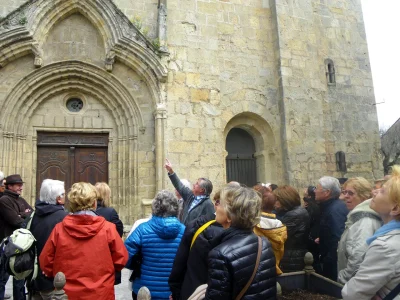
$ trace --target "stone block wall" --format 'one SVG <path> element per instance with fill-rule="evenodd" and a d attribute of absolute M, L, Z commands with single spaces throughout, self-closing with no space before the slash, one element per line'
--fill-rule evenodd
<path fill-rule="evenodd" d="M 278 51 L 280 56 L 282 83 L 283 114 L 286 118 L 282 125 L 286 133 L 286 143 L 288 154 L 287 169 L 290 183 L 296 186 L 304 186 L 319 177 L 327 174 L 338 177 L 364 176 L 369 179 L 380 177 L 382 170 L 379 163 L 379 142 L 377 116 L 375 107 L 370 66 L 360 1 L 326 1 L 276 1 L 276 19 L 278 31 Z M 345 151 L 347 162 L 347 173 L 337 172 L 335 156 L 336 151 Z M 328 85 L 326 74 L 327 70 L 325 59 L 332 59 L 336 73 L 336 85 Z"/>
<path fill-rule="evenodd" d="M 169 62 L 167 138 L 167 155 L 171 161 L 176 163 L 179 176 L 193 180 L 201 176 L 207 176 L 218 186 L 225 182 L 225 145 L 226 135 L 225 128 L 230 121 L 244 113 L 242 121 L 235 125 L 248 125 L 250 131 L 258 125 L 252 125 L 252 113 L 260 119 L 259 126 L 263 122 L 271 129 L 269 141 L 266 135 L 262 143 L 280 149 L 280 117 L 278 111 L 277 80 L 275 69 L 276 61 L 273 45 L 273 22 L 269 4 L 262 1 L 198 1 L 174 0 L 168 2 L 168 46 L 170 53 Z M 273 170 L 267 179 L 264 173 L 259 175 L 259 181 L 272 180 L 282 182 L 281 174 Z M 281 158 L 278 153 L 276 163 L 281 166 Z M 257 139 L 257 132 L 252 132 L 254 138 Z"/>

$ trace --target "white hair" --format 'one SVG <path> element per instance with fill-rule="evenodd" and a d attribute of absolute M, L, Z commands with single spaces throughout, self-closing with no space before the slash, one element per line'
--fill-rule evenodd
<path fill-rule="evenodd" d="M 3 186 L 4 174 L 1 170 L 0 173 L 0 186 Z"/>
<path fill-rule="evenodd" d="M 61 196 L 66 193 L 65 192 L 64 182 L 62 181 L 49 179 L 45 179 L 42 183 L 40 191 L 40 201 L 55 205 L 58 202 L 56 201 L 57 197 Z"/>
<path fill-rule="evenodd" d="M 318 182 L 324 190 L 330 190 L 331 192 L 330 196 L 332 197 L 330 198 L 337 198 L 339 197 L 341 193 L 341 189 L 340 185 L 339 180 L 333 177 L 327 176 L 323 176 L 325 177 L 320 178 Z"/>
<path fill-rule="evenodd" d="M 183 185 L 187 188 L 191 190 L 192 189 L 192 185 L 189 180 L 185 179 L 182 179 L 180 180 Z"/>

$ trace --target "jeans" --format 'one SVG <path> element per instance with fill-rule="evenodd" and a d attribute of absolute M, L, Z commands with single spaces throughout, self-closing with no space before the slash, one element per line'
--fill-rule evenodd
<path fill-rule="evenodd" d="M 26 300 L 25 289 L 25 280 L 16 280 L 14 277 L 13 280 L 13 300 Z"/>
<path fill-rule="evenodd" d="M 13 277 L 13 299 L 16 300 L 26 300 L 25 291 L 25 284 L 24 280 L 17 280 Z M 0 300 L 3 300 L 4 298 L 6 284 L 8 280 L 10 275 L 5 271 L 3 267 L 0 267 Z"/>
<path fill-rule="evenodd" d="M 5 290 L 6 284 L 9 278 L 9 276 L 7 272 L 5 271 L 3 266 L 0 266 L 0 300 L 4 300 Z"/>

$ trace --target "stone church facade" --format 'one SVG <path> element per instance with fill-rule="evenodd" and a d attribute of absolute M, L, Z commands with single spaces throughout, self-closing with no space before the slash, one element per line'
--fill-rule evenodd
<path fill-rule="evenodd" d="M 0 0 L 0 170 L 7 174 L 20 173 L 26 182 L 23 196 L 33 202 L 36 197 L 42 178 L 51 177 L 66 181 L 67 186 L 78 180 L 106 181 L 110 184 L 114 204 L 126 224 L 149 212 L 149 203 L 158 189 L 171 188 L 163 166 L 166 156 L 170 159 L 180 177 L 193 181 L 199 177 L 209 177 L 217 187 L 229 180 L 245 175 L 249 183 L 264 182 L 287 183 L 299 188 L 312 184 L 322 175 L 341 177 L 363 176 L 369 179 L 380 178 L 382 174 L 379 151 L 380 144 L 371 73 L 360 1 L 334 0 L 207 0 L 39 0 L 23 1 Z"/>

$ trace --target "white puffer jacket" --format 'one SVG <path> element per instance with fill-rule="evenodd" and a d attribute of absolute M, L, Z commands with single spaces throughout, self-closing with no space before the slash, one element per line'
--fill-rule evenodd
<path fill-rule="evenodd" d="M 393 289 L 400 283 L 400 253 L 399 249 L 400 241 L 400 228 L 389 232 L 375 239 L 370 245 L 366 252 L 365 257 L 356 275 L 347 282 L 342 291 L 343 300 L 369 300 L 376 295 L 383 299 Z M 399 295 L 394 298 L 396 300 L 400 300 L 400 296 Z"/>
<path fill-rule="evenodd" d="M 344 284 L 353 277 L 358 270 L 360 265 L 363 260 L 368 247 L 366 240 L 374 234 L 376 230 L 382 226 L 382 221 L 378 214 L 368 206 L 372 200 L 370 199 L 359 204 L 348 214 L 344 232 L 341 237 L 338 247 L 338 282 Z"/>

